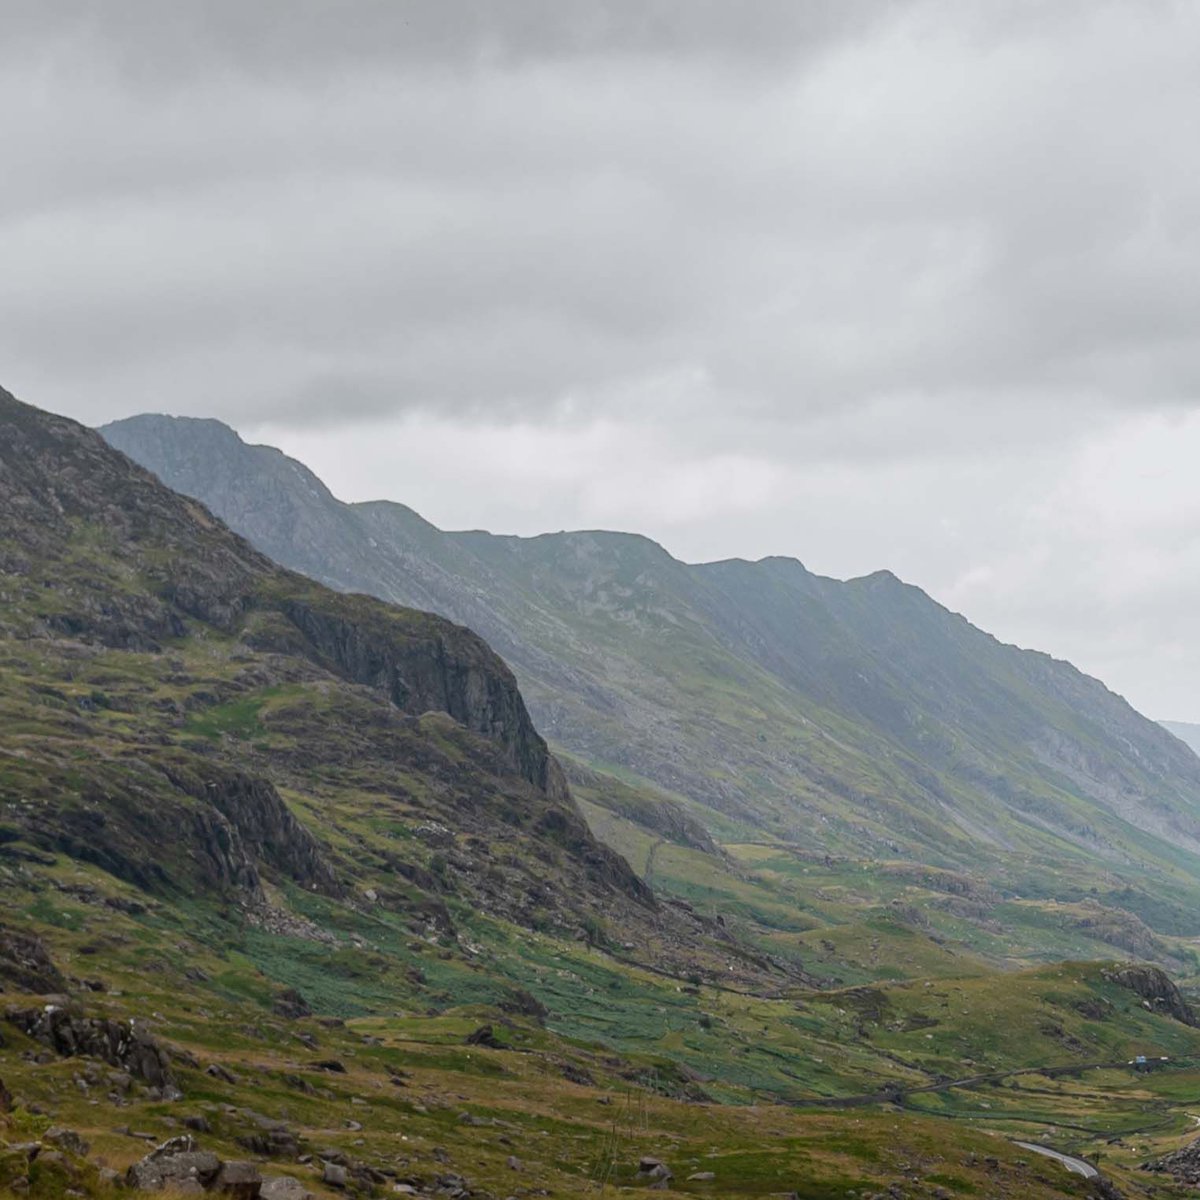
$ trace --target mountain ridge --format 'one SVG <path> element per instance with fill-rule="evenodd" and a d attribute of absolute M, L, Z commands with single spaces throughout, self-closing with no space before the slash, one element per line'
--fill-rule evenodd
<path fill-rule="evenodd" d="M 1135 888 L 1152 875 L 1179 896 L 1200 881 L 1200 759 L 1098 681 L 1050 655 L 1007 645 L 885 570 L 841 582 L 814 574 L 786 556 L 685 565 L 642 535 L 576 530 L 525 538 L 477 531 L 443 532 L 397 501 L 342 503 L 304 467 L 271 450 L 225 440 L 218 455 L 191 440 L 187 419 L 139 417 L 105 426 L 104 435 L 177 487 L 207 499 L 271 556 L 328 583 L 439 611 L 478 630 L 515 671 L 538 725 L 556 745 L 588 766 L 643 780 L 680 798 L 720 838 L 736 841 L 763 833 L 831 852 L 871 858 L 903 858 L 980 871 L 1009 892 L 1037 890 L 1042 874 L 1109 873 Z"/>
<path fill-rule="evenodd" d="M 98 865 L 142 889 L 216 888 L 257 909 L 266 904 L 265 877 L 336 898 L 350 894 L 358 868 L 344 848 L 315 840 L 296 803 L 311 804 L 304 772 L 325 779 L 313 794 L 345 795 L 352 763 L 334 738 L 348 736 L 349 725 L 315 722 L 312 705 L 354 717 L 357 789 L 377 788 L 381 809 L 427 794 L 431 816 L 450 803 L 457 825 L 493 830 L 483 864 L 519 831 L 574 882 L 562 890 L 537 870 L 528 893 L 560 894 L 556 907 L 583 922 L 588 903 L 626 910 L 626 921 L 662 924 L 653 895 L 616 854 L 590 837 L 559 767 L 534 727 L 510 670 L 474 632 L 431 614 L 395 608 L 366 596 L 337 594 L 268 560 L 194 500 L 178 495 L 84 426 L 31 408 L 0 389 L 0 577 L 4 582 L 0 642 L 6 657 L 5 729 L 11 744 L 0 761 L 0 795 L 6 803 L 1 856 L 61 854 Z M 461 854 L 462 885 L 518 921 L 530 910 L 521 890 L 501 892 Z M 436 912 L 444 882 L 387 851 L 380 856 L 425 894 L 414 903 Z M 94 747 L 93 762 L 83 774 L 57 748 L 68 738 Z M 162 844 L 147 810 L 175 823 L 176 838 Z M 480 811 L 472 790 L 495 793 L 496 813 Z M 25 648 L 43 655 L 36 669 Z"/>
<path fill-rule="evenodd" d="M 568 758 L 568 790 L 508 668 L 475 633 L 442 617 L 335 591 L 271 562 L 198 501 L 177 494 L 91 432 L 0 395 L 0 985 L 6 992 L 0 1048 L 0 1191 L 48 1200 L 158 1187 L 271 1195 L 565 1196 L 610 1185 L 758 1197 L 797 1185 L 805 1194 L 1066 1196 L 1078 1190 L 1055 1164 L 1032 1160 L 1006 1137 L 1047 1138 L 1074 1154 L 1104 1153 L 1104 1172 L 1130 1197 L 1155 1193 L 1135 1165 L 1186 1137 L 1200 1045 L 1192 1008 L 1159 967 L 1111 962 L 1146 952 L 1186 967 L 1190 942 L 1118 915 L 1090 891 L 1076 902 L 1005 894 L 978 876 L 906 861 L 863 861 L 823 852 L 800 810 L 801 842 L 715 843 L 696 815 L 719 812 Z M 483 604 L 495 579 L 511 635 L 524 588 L 566 646 L 599 644 L 602 655 L 559 661 L 553 640 L 541 653 L 561 677 L 587 679 L 652 713 L 672 672 L 699 668 L 686 712 L 660 712 L 662 727 L 694 713 L 710 746 L 723 729 L 765 756 L 780 750 L 735 719 L 745 704 L 780 705 L 787 689 L 748 657 L 730 660 L 731 637 L 708 609 L 745 583 L 745 569 L 730 566 L 718 586 L 586 535 L 534 547 L 449 543 L 440 562 L 390 544 L 380 558 L 399 571 L 405 550 L 426 586 L 470 586 Z M 811 704 L 790 714 L 827 719 L 831 733 L 902 753 L 842 713 Z M 847 643 L 812 661 L 787 644 L 778 670 L 823 672 Z M 638 872 L 586 828 L 584 811 L 639 860 Z M 846 749 L 823 762 L 832 790 L 859 761 Z M 1033 967 L 1022 940 L 1034 929 L 1057 961 Z M 768 612 L 757 612 L 738 637 L 774 636 Z M 737 705 L 712 705 L 710 690 L 726 687 Z M 1154 1054 L 1155 1074 L 1125 1067 Z"/>

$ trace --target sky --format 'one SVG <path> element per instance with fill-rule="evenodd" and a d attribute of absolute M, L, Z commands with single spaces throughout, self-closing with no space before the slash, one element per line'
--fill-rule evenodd
<path fill-rule="evenodd" d="M 1071 659 L 1156 718 L 1200 719 L 1200 70 L 1200 6 L 1183 0 L 738 0 L 174 0 L 0 0 L 0 383 L 28 401 L 93 424 L 147 410 L 219 418 L 306 461 L 344 499 L 401 499 L 441 526 L 523 533 L 593 526 L 645 532 L 688 561 L 784 554 L 840 578 L 887 567 L 1002 638 Z"/>

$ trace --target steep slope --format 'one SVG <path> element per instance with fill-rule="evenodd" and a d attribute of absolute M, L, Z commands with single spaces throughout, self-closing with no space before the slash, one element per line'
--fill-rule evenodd
<path fill-rule="evenodd" d="M 728 932 L 675 906 L 661 907 L 623 860 L 593 838 L 570 796 L 562 772 L 534 728 L 510 670 L 476 635 L 441 618 L 335 592 L 276 566 L 190 500 L 172 492 L 92 432 L 0 395 L 0 859 L 42 863 L 62 854 L 152 894 L 229 904 L 260 928 L 307 929 L 296 894 L 387 910 L 421 930 L 453 937 L 458 911 L 600 944 L 612 938 L 661 967 L 757 979 L 773 974 L 759 956 L 739 951 Z"/>
<path fill-rule="evenodd" d="M 1190 912 L 1200 874 L 1200 759 L 1097 682 L 1065 663 L 1002 644 L 887 573 L 844 582 L 814 576 L 793 559 L 685 565 L 644 537 L 585 531 L 523 539 L 477 532 L 443 533 L 400 504 L 340 504 L 305 468 L 266 448 L 249 446 L 217 424 L 143 415 L 108 427 L 105 436 L 172 484 L 205 500 L 269 554 L 330 583 L 428 607 L 476 627 L 513 667 L 540 727 L 559 745 L 591 766 L 617 770 L 686 799 L 716 834 L 736 841 L 764 833 L 820 850 L 869 858 L 899 857 L 986 872 L 1014 892 L 1051 890 L 1074 899 L 1093 890 L 1132 894 L 1123 902 L 1173 932 L 1200 931 Z M 1141 894 L 1148 878 L 1157 881 L 1154 904 Z"/>
<path fill-rule="evenodd" d="M 173 493 L 87 430 L 0 396 L 0 1191 L 44 1200 L 129 1194 L 174 1171 L 183 1191 L 256 1195 L 259 1176 L 277 1176 L 263 1195 L 569 1196 L 611 1183 L 752 1198 L 797 1186 L 803 1194 L 1066 1196 L 1078 1191 L 1055 1163 L 1032 1159 L 1005 1139 L 1054 1137 L 1070 1153 L 1103 1153 L 1122 1194 L 1145 1197 L 1132 1147 L 1112 1148 L 1114 1133 L 1166 1152 L 1186 1133 L 1200 1045 L 1192 1010 L 1155 967 L 1073 962 L 1005 975 L 905 924 L 904 907 L 918 888 L 968 906 L 988 903 L 988 889 L 947 871 L 890 863 L 867 883 L 857 865 L 777 843 L 732 848 L 753 871 L 713 845 L 686 804 L 571 763 L 585 801 L 658 841 L 664 876 L 691 854 L 726 888 L 720 920 L 654 894 L 589 833 L 504 664 L 473 634 L 440 618 L 332 591 L 271 564 L 195 502 Z M 857 889 L 897 902 L 890 936 L 878 912 L 857 927 L 816 915 L 852 907 Z M 813 990 L 796 957 L 851 971 L 854 988 Z M 739 908 L 762 910 L 778 937 L 743 941 Z M 1125 1069 L 1136 1054 L 1171 1056 L 1155 1079 Z"/>

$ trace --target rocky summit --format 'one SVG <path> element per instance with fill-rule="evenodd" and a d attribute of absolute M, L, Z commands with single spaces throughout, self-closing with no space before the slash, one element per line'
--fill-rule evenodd
<path fill-rule="evenodd" d="M 1173 1186 L 1171 1173 L 1139 1170 L 1187 1144 L 1200 1041 L 1189 993 L 1187 770 L 1165 731 L 1126 766 L 1101 804 L 1094 709 L 1045 748 L 1043 769 L 1027 768 L 1035 741 L 1009 761 L 1029 790 L 991 811 L 981 799 L 1014 787 L 976 755 L 976 776 L 962 769 L 963 746 L 945 751 L 949 706 L 923 735 L 875 687 L 896 672 L 920 673 L 896 643 L 859 690 L 846 673 L 866 673 L 831 653 L 824 664 L 710 609 L 702 623 L 691 574 L 648 543 L 577 537 L 538 548 L 426 531 L 420 554 L 374 535 L 396 578 L 422 579 L 419 602 L 478 617 L 519 678 L 479 633 L 426 611 L 355 593 L 356 575 L 315 569 L 336 528 L 348 553 L 362 516 L 311 488 L 312 520 L 301 539 L 283 456 L 269 456 L 271 497 L 226 483 L 226 502 L 264 510 L 317 558 L 294 566 L 340 574 L 337 591 L 280 564 L 94 432 L 0 394 L 0 1194 L 58 1199 L 128 1195 L 562 1197 L 612 1189 L 739 1197 L 1151 1196 Z M 860 585 L 855 650 L 921 623 L 928 603 L 890 579 Z M 1053 667 L 1008 678 L 1037 712 L 1042 734 L 1059 719 L 1046 697 L 1083 705 L 1095 686 Z M 825 689 L 817 709 L 788 710 L 815 723 L 783 756 L 783 678 Z M 928 798 L 943 793 L 956 830 L 936 855 Z M 1094 1183 L 1015 1143 L 1045 1146 L 1101 1168 Z M 698 670 L 685 702 L 650 641 Z M 541 735 L 517 679 L 534 687 L 566 769 Z M 1009 839 L 992 874 L 971 869 L 988 837 Z M 1039 890 L 1037 855 L 1062 847 L 1061 872 Z M 914 790 L 920 737 L 929 736 L 929 776 Z M 733 596 L 741 566 L 706 575 Z M 526 604 L 556 633 L 534 642 Z M 219 427 L 204 428 L 235 457 L 240 443 Z M 1151 882 L 1128 877 L 1135 843 Z M 1137 824 L 1153 779 L 1160 809 Z M 981 683 L 976 705 L 1011 706 Z M 978 634 L 929 618 L 974 648 Z"/>

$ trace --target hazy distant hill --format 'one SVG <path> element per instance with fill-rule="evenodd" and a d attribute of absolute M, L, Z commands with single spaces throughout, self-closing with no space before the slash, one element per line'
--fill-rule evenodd
<path fill-rule="evenodd" d="M 1171 721 L 1163 721 L 1159 723 L 1200 755 L 1200 725 L 1192 723 Z"/>
<path fill-rule="evenodd" d="M 1190 926 L 1191 899 L 1200 871 L 1200 758 L 1097 681 L 1050 657 L 1004 645 L 887 572 L 843 582 L 814 575 L 790 558 L 684 565 L 644 536 L 588 531 L 525 538 L 440 531 L 407 507 L 391 502 L 343 504 L 306 468 L 273 449 L 248 445 L 218 422 L 141 415 L 106 427 L 104 436 L 173 486 L 202 500 L 271 557 L 333 586 L 433 610 L 477 629 L 514 668 L 540 730 L 576 757 L 682 796 L 719 836 L 743 840 L 768 833 L 833 853 L 971 867 L 1025 894 L 1081 895 L 1097 870 L 1118 895 L 1154 876 L 1172 898 L 1168 919 L 1155 902 L 1129 901 L 1159 923 Z"/>

